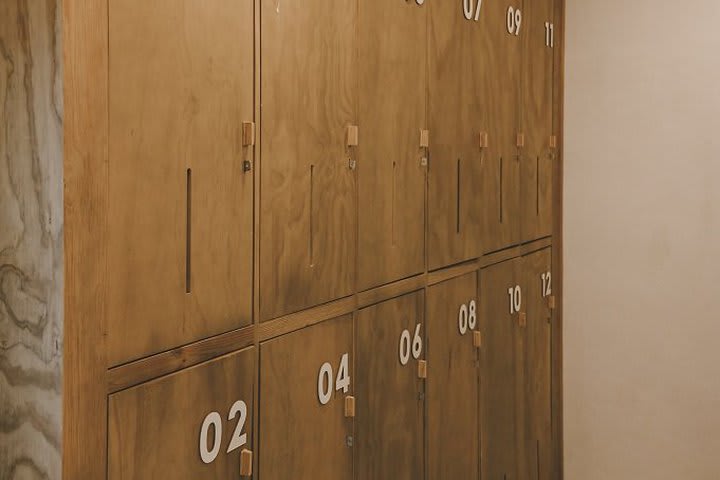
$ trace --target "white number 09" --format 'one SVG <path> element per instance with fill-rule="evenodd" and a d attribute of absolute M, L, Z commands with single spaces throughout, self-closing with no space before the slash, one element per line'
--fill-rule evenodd
<path fill-rule="evenodd" d="M 520 9 L 516 9 L 510 5 L 507 12 L 507 30 L 509 34 L 519 35 L 522 21 L 522 13 Z"/>

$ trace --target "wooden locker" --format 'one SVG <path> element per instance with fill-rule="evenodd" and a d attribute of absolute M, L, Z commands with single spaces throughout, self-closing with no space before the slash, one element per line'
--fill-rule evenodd
<path fill-rule="evenodd" d="M 426 113 L 427 93 L 427 7 L 411 2 L 389 2 L 385 0 L 361 0 L 359 4 L 359 63 L 367 67 L 359 70 L 359 124 L 361 139 L 357 166 L 358 178 L 358 231 L 359 236 L 358 289 L 363 290 L 422 272 L 425 265 L 425 190 L 428 149 L 422 146 L 421 133 L 427 131 Z"/>
<path fill-rule="evenodd" d="M 472 273 L 429 287 L 427 291 L 427 355 L 428 363 L 427 400 L 428 480 L 464 479 L 470 480 L 479 478 L 479 413 L 478 350 L 474 343 L 474 331 L 479 328 L 479 310 L 477 282 L 477 273 Z M 465 321 L 460 317 L 467 311 Z"/>
<path fill-rule="evenodd" d="M 111 366 L 250 324 L 252 307 L 252 264 L 253 172 L 243 170 L 244 161 L 252 161 L 253 147 L 241 145 L 242 122 L 253 120 L 253 4 L 251 0 L 169 1 L 111 0 L 109 6 L 109 136 L 108 357 Z"/>
<path fill-rule="evenodd" d="M 551 306 L 552 290 L 551 249 L 548 248 L 524 257 L 523 273 L 527 304 L 527 331 L 525 408 L 526 414 L 525 431 L 526 479 L 550 480 L 551 476 L 552 433 L 551 428 L 551 351 L 552 311 Z"/>
<path fill-rule="evenodd" d="M 486 194 L 483 181 L 485 155 L 479 141 L 486 109 L 478 81 L 487 66 L 483 57 L 477 54 L 483 36 L 481 23 L 465 19 L 462 2 L 433 1 L 429 2 L 429 100 L 430 156 L 428 183 L 428 263 L 431 270 L 477 257 L 482 253 L 483 231 L 482 212 Z"/>
<path fill-rule="evenodd" d="M 524 137 L 520 127 L 520 93 L 522 40 L 528 33 L 525 22 L 521 20 L 518 28 L 515 20 L 518 9 L 523 14 L 523 0 L 500 0 L 483 3 L 480 23 L 482 38 L 475 44 L 475 48 L 484 60 L 485 68 L 478 74 L 477 78 L 486 112 L 481 130 L 488 132 L 488 144 L 484 174 L 484 219 L 487 238 L 483 244 L 484 252 L 491 252 L 520 243 L 521 214 L 520 207 L 520 155 L 523 150 Z"/>
<path fill-rule="evenodd" d="M 358 399 L 355 432 L 355 456 L 356 480 L 374 480 L 378 479 L 413 480 L 424 478 L 424 380 L 418 376 L 418 362 L 425 359 L 424 291 L 418 291 L 360 310 L 357 315 L 356 332 L 356 390 Z"/>
<path fill-rule="evenodd" d="M 526 145 L 521 154 L 522 241 L 528 241 L 552 235 L 552 185 L 556 148 L 552 145 L 553 129 L 553 56 L 555 41 L 555 28 L 553 24 L 553 0 L 536 0 L 526 3 L 524 14 L 528 34 L 523 37 L 522 91 L 523 95 L 522 112 L 522 129 L 526 136 Z"/>
<path fill-rule="evenodd" d="M 109 400 L 108 480 L 149 480 L 159 478 L 171 478 L 181 480 L 195 480 L 201 478 L 239 480 L 241 452 L 246 449 L 252 451 L 253 440 L 252 421 L 255 369 L 254 347 L 246 349 L 112 395 Z"/>
<path fill-rule="evenodd" d="M 260 367 L 259 443 L 259 475 L 263 480 L 312 479 L 351 479 L 353 474 L 352 444 L 353 418 L 345 417 L 345 399 L 353 394 L 353 331 L 352 316 L 346 315 L 262 343 L 260 349 Z M 338 376 L 341 380 L 349 377 L 351 381 L 346 392 L 337 387 Z M 326 403 L 321 402 L 321 392 Z"/>
<path fill-rule="evenodd" d="M 524 431 L 525 411 L 524 397 L 525 393 L 524 370 L 525 328 L 522 321 L 525 313 L 522 268 L 522 259 L 518 258 L 491 266 L 481 271 L 481 292 L 482 312 L 480 318 L 480 329 L 483 335 L 483 344 L 480 357 L 480 416 L 481 432 L 480 437 L 483 479 L 526 480 L 523 474 L 526 468 Z"/>
<path fill-rule="evenodd" d="M 357 160 L 357 140 L 363 143 L 363 132 L 356 129 L 357 125 L 357 0 L 285 2 L 261 0 L 261 106 L 262 112 L 261 141 L 260 286 L 260 309 L 262 321 L 351 294 L 355 286 L 357 192 L 354 164 Z"/>

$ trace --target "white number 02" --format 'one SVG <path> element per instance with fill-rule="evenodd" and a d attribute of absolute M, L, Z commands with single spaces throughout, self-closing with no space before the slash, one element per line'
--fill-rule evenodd
<path fill-rule="evenodd" d="M 199 450 L 202 461 L 207 464 L 212 463 L 217 457 L 220 451 L 222 438 L 222 418 L 218 412 L 211 412 L 205 418 L 201 427 L 199 442 Z M 240 417 L 237 424 L 226 452 L 229 453 L 241 447 L 247 443 L 247 433 L 242 433 L 247 419 L 247 405 L 243 400 L 238 400 L 231 406 L 228 417 L 229 422 L 233 420 L 239 415 Z M 214 436 L 211 448 L 208 448 L 208 442 L 209 430 L 212 425 L 214 432 Z"/>

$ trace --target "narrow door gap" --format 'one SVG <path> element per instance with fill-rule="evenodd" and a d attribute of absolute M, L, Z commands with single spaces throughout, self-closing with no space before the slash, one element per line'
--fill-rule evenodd
<path fill-rule="evenodd" d="M 456 211 L 456 228 L 458 235 L 460 232 L 460 221 L 461 189 L 461 160 L 459 157 L 457 160 L 457 180 Z"/>
<path fill-rule="evenodd" d="M 186 232 L 185 279 L 186 292 L 187 294 L 191 293 L 191 250 L 192 228 L 192 171 L 189 167 L 186 171 Z"/>
<path fill-rule="evenodd" d="M 537 471 L 537 480 L 540 480 L 541 476 L 540 469 L 540 443 L 539 439 L 537 440 L 536 441 L 536 451 Z"/>

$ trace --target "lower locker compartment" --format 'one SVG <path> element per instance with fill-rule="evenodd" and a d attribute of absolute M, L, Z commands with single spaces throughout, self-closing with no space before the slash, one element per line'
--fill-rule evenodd
<path fill-rule="evenodd" d="M 346 410 L 353 398 L 353 328 L 351 315 L 346 315 L 305 328 L 262 343 L 260 347 L 259 452 L 259 476 L 262 480 L 351 479 L 353 474 L 353 419 Z"/>
<path fill-rule="evenodd" d="M 355 460 L 356 480 L 376 480 L 380 479 L 413 480 L 424 478 L 424 384 L 423 371 L 425 334 L 424 313 L 424 291 L 412 293 L 360 310 L 357 315 L 356 332 L 357 361 L 356 368 L 357 416 L 355 420 Z"/>
<path fill-rule="evenodd" d="M 246 349 L 135 387 L 113 394 L 109 398 L 108 480 L 154 480 L 161 478 L 180 480 L 214 479 L 241 480 L 241 468 L 248 468 L 241 462 L 247 462 L 253 444 L 252 421 L 255 369 L 254 346 Z"/>

